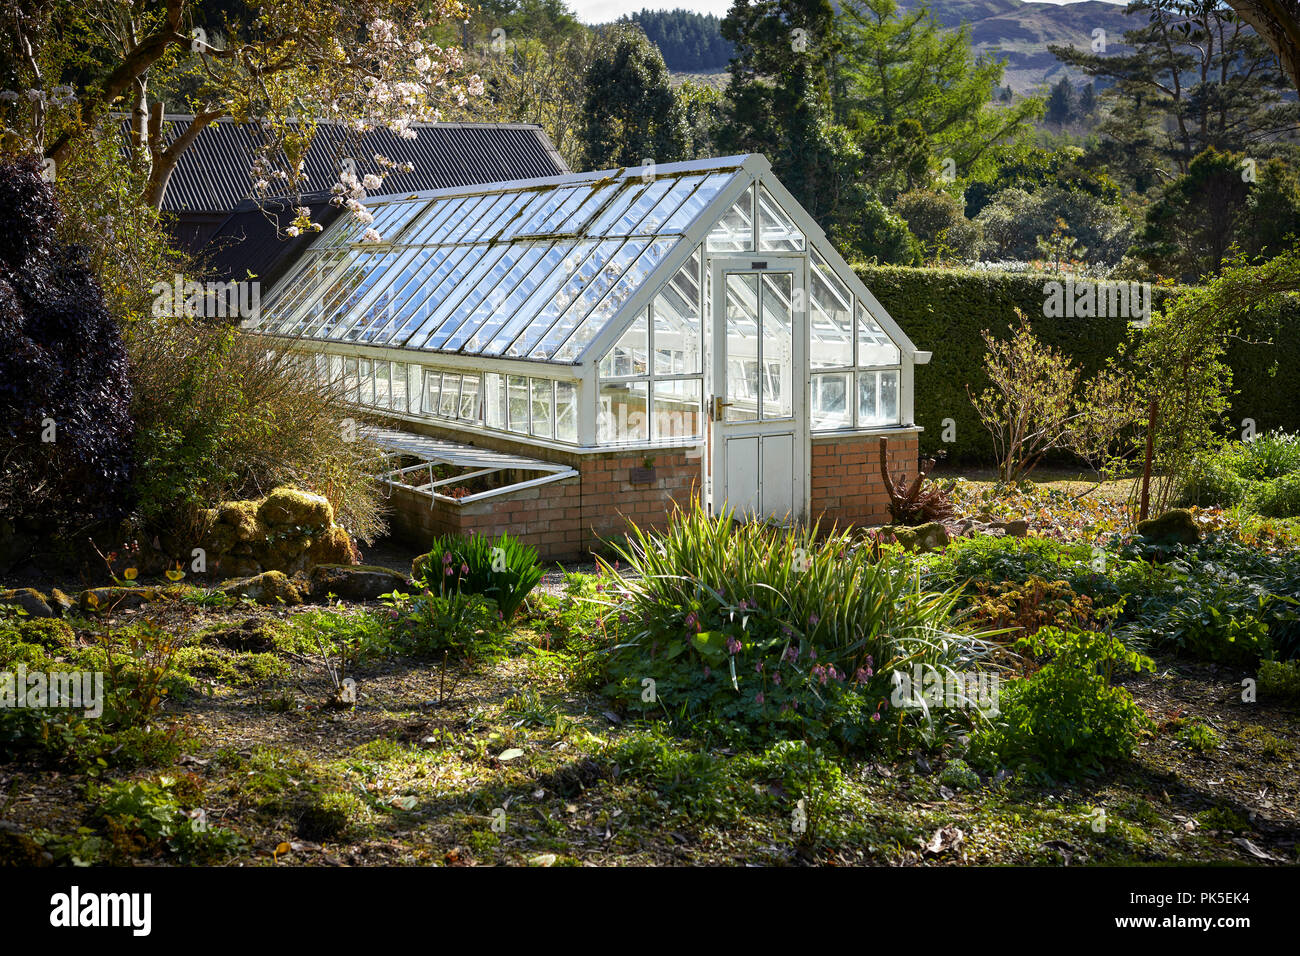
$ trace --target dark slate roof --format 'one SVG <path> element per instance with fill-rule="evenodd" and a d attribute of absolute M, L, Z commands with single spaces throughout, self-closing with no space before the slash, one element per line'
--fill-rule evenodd
<path fill-rule="evenodd" d="M 327 190 L 336 180 L 341 156 L 355 159 L 358 177 L 377 171 L 372 157 L 378 153 L 398 163 L 411 162 L 415 167 L 412 173 L 392 173 L 381 190 L 386 194 L 561 175 L 570 171 L 539 126 L 524 124 L 413 124 L 418 134 L 415 139 L 401 139 L 385 128 L 377 128 L 360 137 L 346 126 L 322 123 L 306 156 L 307 185 L 313 190 Z M 255 198 L 250 170 L 256 150 L 264 140 L 260 126 L 223 119 L 204 129 L 181 157 L 170 178 L 162 209 L 171 213 L 230 212 L 244 199 Z M 168 143 L 185 131 L 192 116 L 168 115 L 165 137 Z M 123 119 L 123 139 L 129 134 L 129 120 Z"/>
<path fill-rule="evenodd" d="M 296 216 L 295 208 L 299 203 L 285 198 L 258 201 L 243 200 L 209 239 L 198 256 L 199 268 L 207 279 L 215 281 L 246 280 L 252 274 L 261 281 L 262 292 L 266 292 L 318 235 L 313 231 L 292 238 L 284 237 L 283 230 Z M 331 204 L 329 193 L 317 193 L 301 197 L 301 204 L 310 208 L 312 220 L 327 228 L 340 214 L 341 208 Z"/>

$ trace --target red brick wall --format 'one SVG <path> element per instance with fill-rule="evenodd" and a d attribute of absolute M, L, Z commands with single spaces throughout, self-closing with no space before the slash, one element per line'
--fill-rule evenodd
<path fill-rule="evenodd" d="M 646 453 L 613 452 L 577 457 L 573 463 L 579 475 L 462 505 L 434 500 L 402 488 L 391 490 L 394 530 L 417 547 L 425 546 L 434 535 L 449 533 L 496 535 L 506 531 L 536 548 L 544 560 L 576 560 L 605 549 L 601 541 L 616 540 L 626 532 L 629 518 L 642 528 L 663 528 L 675 504 L 685 507 L 700 493 L 701 459 L 688 457 L 685 449 L 653 452 L 654 478 L 633 484 L 633 471 L 645 467 Z M 825 526 L 882 524 L 889 522 L 888 499 L 878 470 L 878 436 L 813 437 L 811 472 L 811 515 Z M 919 441 L 915 430 L 890 435 L 888 457 L 891 473 L 915 477 Z"/>
<path fill-rule="evenodd" d="M 431 499 L 406 489 L 394 488 L 389 498 L 395 533 L 421 548 L 435 535 L 447 533 L 497 535 L 505 531 L 536 548 L 544 561 L 586 558 L 590 552 L 604 550 L 602 540 L 616 539 L 627 531 L 629 518 L 642 528 L 663 527 L 674 501 L 685 507 L 699 490 L 701 460 L 688 458 L 684 450 L 654 451 L 654 477 L 651 481 L 632 483 L 632 470 L 644 467 L 646 453 L 613 453 L 585 456 L 575 464 L 580 475 L 461 505 Z"/>
<path fill-rule="evenodd" d="M 816 436 L 812 439 L 811 496 L 811 514 L 814 519 L 820 518 L 823 527 L 854 525 L 875 525 L 889 523 L 888 498 L 879 469 L 878 435 L 862 436 Z M 891 474 L 904 474 L 909 480 L 916 476 L 918 464 L 918 432 L 906 431 L 888 436 L 887 460 Z"/>

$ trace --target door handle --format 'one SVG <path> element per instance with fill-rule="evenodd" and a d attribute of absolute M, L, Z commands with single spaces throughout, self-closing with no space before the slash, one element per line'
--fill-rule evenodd
<path fill-rule="evenodd" d="M 723 416 L 722 409 L 733 404 L 733 403 L 724 401 L 719 397 L 715 396 L 714 399 L 713 416 L 714 420 L 722 420 Z"/>

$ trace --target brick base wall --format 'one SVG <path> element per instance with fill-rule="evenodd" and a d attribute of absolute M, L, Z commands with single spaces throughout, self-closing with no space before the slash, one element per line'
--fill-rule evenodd
<path fill-rule="evenodd" d="M 890 522 L 889 500 L 879 469 L 879 435 L 817 436 L 812 439 L 811 494 L 811 516 L 828 529 L 833 525 L 878 525 Z M 888 436 L 887 460 L 891 474 L 902 474 L 909 480 L 915 477 L 918 467 L 918 431 L 901 431 Z"/>
<path fill-rule="evenodd" d="M 629 518 L 642 528 L 664 527 L 674 506 L 687 507 L 698 494 L 700 479 L 700 459 L 687 457 L 686 450 L 657 450 L 653 455 L 653 475 L 633 474 L 645 468 L 646 454 L 613 453 L 584 456 L 574 463 L 580 474 L 463 505 L 434 500 L 405 488 L 393 488 L 389 498 L 394 533 L 416 547 L 426 547 L 433 536 L 446 533 L 494 536 L 505 531 L 534 547 L 545 561 L 572 561 L 606 550 L 603 542 L 620 538 L 628 529 Z"/>
<path fill-rule="evenodd" d="M 430 499 L 405 488 L 393 488 L 389 497 L 394 533 L 422 549 L 434 535 L 479 533 L 492 537 L 505 531 L 534 547 L 545 561 L 573 561 L 607 549 L 602 542 L 620 539 L 627 531 L 629 518 L 642 528 L 663 528 L 675 506 L 688 507 L 700 493 L 701 461 L 680 448 L 653 452 L 653 475 L 644 474 L 648 454 L 620 452 L 571 456 L 569 462 L 580 474 L 463 505 Z M 882 524 L 890 521 L 887 496 L 878 470 L 878 436 L 813 437 L 811 471 L 811 518 L 820 520 L 823 527 Z M 891 473 L 914 477 L 917 469 L 918 432 L 902 431 L 889 435 L 888 457 Z"/>

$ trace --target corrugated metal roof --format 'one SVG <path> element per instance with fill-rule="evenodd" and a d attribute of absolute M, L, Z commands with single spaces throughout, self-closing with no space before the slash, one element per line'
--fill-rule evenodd
<path fill-rule="evenodd" d="M 294 221 L 296 202 L 285 199 L 259 201 L 245 200 L 229 215 L 197 254 L 204 276 L 215 281 L 244 281 L 252 274 L 261 281 L 263 289 L 268 289 L 315 239 L 315 233 L 308 232 L 296 237 L 283 236 L 283 229 Z M 312 220 L 327 228 L 340 214 L 341 208 L 330 204 L 328 194 L 318 193 L 302 197 L 302 203 L 310 209 Z"/>
<path fill-rule="evenodd" d="M 342 157 L 354 159 L 359 177 L 377 170 L 373 157 L 377 152 L 398 163 L 411 162 L 415 167 L 412 173 L 393 173 L 385 180 L 384 194 L 563 175 L 570 171 L 539 126 L 524 124 L 413 124 L 418 134 L 415 139 L 402 139 L 383 127 L 360 136 L 340 124 L 322 123 L 306 156 L 307 190 L 326 190 L 335 182 Z M 251 170 L 254 157 L 265 136 L 258 124 L 241 124 L 225 118 L 205 128 L 183 154 L 171 176 L 163 203 L 164 212 L 230 212 L 243 200 L 256 198 Z M 164 139 L 169 143 L 188 129 L 191 116 L 169 114 Z M 122 120 L 124 143 L 129 135 L 129 120 Z"/>

